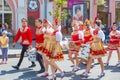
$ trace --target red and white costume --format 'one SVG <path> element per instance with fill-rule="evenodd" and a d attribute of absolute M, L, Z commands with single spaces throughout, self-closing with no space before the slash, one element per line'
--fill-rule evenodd
<path fill-rule="evenodd" d="M 42 26 L 38 27 L 36 29 L 36 47 L 37 49 L 41 49 L 42 45 L 44 41 L 44 35 Z"/>
<path fill-rule="evenodd" d="M 87 28 L 89 29 L 85 29 L 84 32 L 84 44 L 86 44 L 88 42 L 92 41 L 93 39 L 92 35 L 93 33 L 91 29 L 92 28 Z"/>
<path fill-rule="evenodd" d="M 119 31 L 115 30 L 112 30 L 110 33 L 110 39 L 108 47 L 109 50 L 117 50 L 119 45 L 118 42 L 119 44 L 119 40 L 117 35 L 119 34 Z"/>
<path fill-rule="evenodd" d="M 80 25 L 79 28 L 80 31 L 83 31 L 84 30 L 84 26 L 82 25 Z"/>
<path fill-rule="evenodd" d="M 24 26 L 20 28 L 19 29 L 14 39 L 14 42 L 17 42 L 21 36 L 22 39 L 21 44 L 21 45 L 26 46 L 28 46 L 32 44 L 32 34 L 29 27 L 24 27 Z"/>
<path fill-rule="evenodd" d="M 74 52 L 75 51 L 75 52 L 78 52 L 80 50 L 77 48 L 76 47 L 80 47 L 82 43 L 83 44 L 83 41 L 84 41 L 84 34 L 83 34 L 83 31 L 72 32 L 72 34 L 71 34 L 71 39 L 72 39 L 71 47 L 73 47 L 74 49 L 70 49 L 70 51 L 73 51 Z M 72 46 L 72 43 L 73 43 L 74 45 Z M 77 46 L 75 47 L 75 46 Z"/>
<path fill-rule="evenodd" d="M 106 51 L 103 44 L 102 45 L 102 41 L 104 41 L 105 37 L 103 31 L 101 30 L 95 29 L 93 32 L 93 41 L 90 46 L 91 46 L 91 50 L 90 55 L 92 58 L 98 58 L 106 55 L 107 52 Z"/>
<path fill-rule="evenodd" d="M 45 52 L 46 56 L 50 59 L 59 60 L 63 60 L 64 59 L 61 47 L 60 42 L 61 40 L 62 42 L 62 35 L 60 31 L 59 30 L 55 30 L 57 31 L 54 31 L 50 37 L 50 40 L 49 38 L 48 44 L 46 48 L 47 51 Z M 57 43 L 58 42 L 60 43 Z"/>

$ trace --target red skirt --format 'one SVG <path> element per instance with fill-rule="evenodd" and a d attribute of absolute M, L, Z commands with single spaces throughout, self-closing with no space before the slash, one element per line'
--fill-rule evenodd
<path fill-rule="evenodd" d="M 108 46 L 108 50 L 117 50 L 119 45 L 119 40 L 113 40 L 115 41 L 110 40 Z"/>
<path fill-rule="evenodd" d="M 103 44 L 100 42 L 96 42 L 98 43 L 92 43 L 91 45 L 90 56 L 94 58 L 98 58 L 106 55 L 107 53 L 105 49 Z"/>

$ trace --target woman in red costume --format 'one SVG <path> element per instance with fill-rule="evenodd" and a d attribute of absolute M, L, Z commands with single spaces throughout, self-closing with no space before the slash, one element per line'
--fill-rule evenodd
<path fill-rule="evenodd" d="M 87 24 L 85 29 L 84 32 L 84 44 L 86 44 L 92 41 L 93 39 L 92 34 L 93 34 L 89 24 Z"/>
<path fill-rule="evenodd" d="M 98 21 L 97 26 L 98 26 L 93 32 L 93 40 L 91 44 L 91 49 L 90 56 L 88 60 L 86 71 L 81 74 L 80 76 L 83 77 L 87 78 L 88 76 L 88 74 L 90 70 L 91 64 L 93 59 L 97 59 L 100 64 L 101 68 L 101 74 L 97 76 L 99 77 L 103 77 L 105 75 L 104 70 L 104 65 L 102 59 L 102 57 L 106 55 L 107 52 L 106 51 L 103 44 L 102 45 L 102 41 L 104 41 L 104 36 L 105 38 L 104 34 L 100 28 L 100 24 Z"/>
<path fill-rule="evenodd" d="M 84 39 L 83 31 L 79 31 L 79 26 L 77 21 L 73 21 L 72 25 L 73 23 L 72 27 L 73 25 L 73 32 L 71 34 L 71 41 L 69 47 L 70 47 L 69 51 L 68 56 L 70 60 L 74 66 L 72 70 L 73 71 L 75 72 L 76 71 L 80 68 L 78 68 L 79 61 L 78 56 L 78 52 L 82 43 L 83 43 Z M 73 53 L 74 53 L 76 61 L 76 64 L 74 61 L 72 57 Z"/>
<path fill-rule="evenodd" d="M 61 73 L 61 78 L 63 78 L 65 74 L 63 70 L 56 64 L 57 61 L 61 61 L 65 59 L 64 58 L 61 47 L 60 43 L 62 40 L 62 34 L 59 29 L 59 25 L 58 27 L 59 23 L 59 21 L 56 17 L 56 19 L 54 19 L 54 23 L 53 26 L 54 32 L 53 32 L 49 41 L 50 42 L 49 46 L 50 45 L 47 49 L 48 49 L 48 53 L 46 55 L 49 59 L 49 64 L 51 65 L 52 75 L 51 79 L 49 80 L 53 80 L 56 79 L 56 72 L 58 69 Z"/>
<path fill-rule="evenodd" d="M 117 25 L 115 23 L 112 28 L 113 29 L 110 33 L 110 39 L 108 47 L 109 53 L 108 58 L 106 64 L 106 66 L 109 66 L 109 63 L 113 50 L 117 50 L 118 56 L 118 64 L 116 64 L 116 65 L 120 64 L 119 52 L 118 48 L 119 44 L 117 43 L 119 43 L 119 39 L 118 36 L 120 32 L 115 29 L 117 29 Z"/>
<path fill-rule="evenodd" d="M 47 57 L 46 56 L 47 51 L 48 53 L 47 47 L 49 47 L 49 41 L 51 37 L 51 33 L 52 34 L 54 30 L 52 29 L 52 25 L 48 20 L 44 19 L 43 21 L 43 25 L 44 27 L 42 31 L 44 32 L 44 41 L 42 46 L 40 47 L 39 48 L 39 53 L 40 51 L 43 55 L 43 57 L 45 68 L 45 72 L 41 74 L 41 77 L 47 77 L 49 75 L 48 70 L 49 62 Z"/>

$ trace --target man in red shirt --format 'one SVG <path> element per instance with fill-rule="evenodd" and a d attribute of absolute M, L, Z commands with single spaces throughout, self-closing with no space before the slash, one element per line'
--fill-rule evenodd
<path fill-rule="evenodd" d="M 11 66 L 14 68 L 18 70 L 20 66 L 24 56 L 24 54 L 28 48 L 32 48 L 32 34 L 30 29 L 27 25 L 27 19 L 23 18 L 22 19 L 22 27 L 20 27 L 14 39 L 13 47 L 15 47 L 16 44 L 20 37 L 21 37 L 22 41 L 21 40 L 22 49 L 19 61 L 17 65 L 15 66 Z M 29 67 L 35 67 L 36 66 L 34 62 L 31 63 L 33 64 Z"/>
<path fill-rule="evenodd" d="M 41 48 L 44 41 L 44 36 L 42 24 L 42 20 L 38 19 L 36 19 L 35 22 L 36 28 L 37 26 L 36 31 L 36 48 L 39 52 L 40 47 Z M 42 53 L 41 55 L 38 51 L 36 55 L 37 57 L 36 56 L 37 60 L 39 63 L 41 67 L 41 70 L 37 72 L 40 73 L 41 73 L 45 71 L 44 65 L 43 62 Z"/>

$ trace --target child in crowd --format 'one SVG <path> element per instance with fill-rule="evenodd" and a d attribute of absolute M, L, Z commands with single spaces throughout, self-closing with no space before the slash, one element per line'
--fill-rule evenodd
<path fill-rule="evenodd" d="M 2 34 L 2 36 L 0 38 L 0 42 L 2 53 L 2 62 L 0 63 L 4 64 L 7 64 L 8 58 L 8 46 L 9 40 L 7 36 L 7 31 L 3 31 Z"/>

